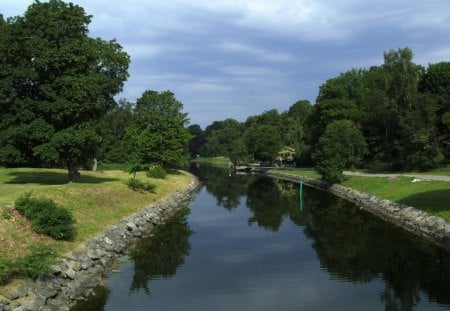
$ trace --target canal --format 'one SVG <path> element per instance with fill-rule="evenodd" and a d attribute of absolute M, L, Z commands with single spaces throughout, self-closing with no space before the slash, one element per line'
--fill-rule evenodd
<path fill-rule="evenodd" d="M 140 240 L 127 257 L 123 258 L 115 273 L 109 275 L 105 286 L 98 287 L 90 300 L 78 303 L 72 310 L 331 310 L 450 310 L 450 253 L 427 243 L 360 210 L 356 206 L 322 191 L 307 187 L 303 187 L 303 203 L 300 209 L 298 184 L 254 176 L 229 176 L 228 171 L 213 167 L 200 166 L 192 169 L 204 185 L 198 192 L 194 201 L 151 235 Z"/>

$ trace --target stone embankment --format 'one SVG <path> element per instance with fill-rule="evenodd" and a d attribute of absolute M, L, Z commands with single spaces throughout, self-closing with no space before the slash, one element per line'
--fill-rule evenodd
<path fill-rule="evenodd" d="M 152 228 L 162 223 L 177 211 L 184 207 L 192 198 L 195 191 L 199 185 L 198 181 L 194 176 L 191 184 L 185 188 L 175 192 L 163 200 L 156 202 L 145 209 L 125 218 L 120 222 L 87 241 L 78 249 L 62 256 L 52 268 L 52 271 L 36 280 L 29 280 L 4 297 L 0 296 L 0 311 L 68 310 L 78 300 L 86 298 L 91 294 L 94 288 L 102 283 L 107 273 L 112 271 L 118 258 L 124 255 L 137 239 L 150 233 Z"/>
<path fill-rule="evenodd" d="M 314 180 L 308 178 L 276 171 L 269 171 L 265 174 L 272 177 L 299 183 L 301 179 L 304 184 L 328 191 L 346 200 L 354 203 L 362 209 L 371 213 L 379 217 L 388 222 L 403 228 L 412 233 L 425 238 L 433 243 L 450 250 L 450 223 L 441 218 L 434 216 L 410 206 L 403 204 L 379 198 L 377 196 L 368 194 L 363 192 L 339 185 L 330 185 L 322 181 Z"/>

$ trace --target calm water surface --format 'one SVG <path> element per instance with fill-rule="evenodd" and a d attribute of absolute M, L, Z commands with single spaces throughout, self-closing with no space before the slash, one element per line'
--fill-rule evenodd
<path fill-rule="evenodd" d="M 211 167 L 199 167 L 195 171 L 205 184 L 189 207 L 179 213 L 150 237 L 141 239 L 128 257 L 123 258 L 119 271 L 108 278 L 106 287 L 97 287 L 95 297 L 76 306 L 74 310 L 329 310 L 450 310 L 450 254 L 415 238 L 366 214 L 351 204 L 323 192 L 310 188 L 304 188 L 303 210 L 300 210 L 298 184 L 250 176 L 229 176 L 227 171 Z"/>

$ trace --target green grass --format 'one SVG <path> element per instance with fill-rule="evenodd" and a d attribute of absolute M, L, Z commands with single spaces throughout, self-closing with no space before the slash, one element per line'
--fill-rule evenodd
<path fill-rule="evenodd" d="M 16 211 L 7 214 L 11 217 L 0 217 L 0 257 L 7 258 L 13 260 L 28 255 L 32 244 L 41 243 L 54 247 L 60 254 L 75 249 L 83 242 L 126 216 L 144 208 L 153 202 L 186 185 L 191 181 L 191 175 L 185 172 L 177 174 L 169 174 L 165 180 L 146 177 L 145 172 L 141 172 L 136 175 L 141 179 L 156 185 L 155 193 L 134 191 L 126 185 L 126 181 L 130 178 L 129 174 L 122 171 L 113 171 L 95 172 L 81 171 L 81 179 L 79 183 L 67 183 L 67 170 L 53 169 L 19 168 L 0 168 L 0 211 L 5 211 L 4 206 L 14 204 L 15 200 L 24 193 L 32 191 L 33 197 L 50 199 L 70 210 L 73 214 L 76 221 L 75 225 L 77 233 L 75 239 L 71 241 L 56 241 L 46 236 L 35 233 L 31 228 L 30 222 Z"/>
<path fill-rule="evenodd" d="M 377 171 L 361 168 L 363 169 L 356 169 L 355 171 L 367 173 L 389 173 L 398 174 L 423 175 L 433 175 L 446 176 L 450 176 L 450 165 L 448 165 L 443 167 L 434 169 L 427 171 Z"/>
<path fill-rule="evenodd" d="M 450 176 L 450 165 L 447 165 L 447 166 L 440 168 L 435 169 L 425 172 L 413 172 L 411 173 L 416 173 L 422 175 L 435 175 Z"/>
<path fill-rule="evenodd" d="M 316 180 L 320 180 L 322 178 L 321 177 L 318 173 L 313 170 L 305 170 L 293 168 L 275 168 L 271 170 L 278 171 L 288 173 L 295 175 L 302 176 L 312 179 Z"/>
<path fill-rule="evenodd" d="M 348 187 L 364 192 L 376 195 L 381 198 L 409 205 L 434 215 L 450 221 L 450 182 L 440 181 L 424 181 L 416 183 L 412 182 L 413 178 L 409 177 L 387 178 L 389 177 L 370 177 L 346 176 L 342 185 Z M 276 168 L 274 170 L 319 180 L 321 176 L 314 171 L 289 168 Z M 444 169 L 427 172 L 422 174 L 434 175 L 438 175 L 439 172 L 445 175 L 446 169 Z"/>
<path fill-rule="evenodd" d="M 377 195 L 378 197 L 409 205 L 425 211 L 433 215 L 438 216 L 450 221 L 450 182 L 438 181 L 424 181 L 416 183 L 412 182 L 413 178 L 403 177 L 394 178 L 380 177 L 367 177 L 347 176 L 342 185 L 364 192 Z"/>
<path fill-rule="evenodd" d="M 228 164 L 230 161 L 231 160 L 227 157 L 199 157 L 193 160 L 192 161 L 192 162 L 197 163 L 207 163 L 212 165 L 223 166 L 228 166 Z"/>

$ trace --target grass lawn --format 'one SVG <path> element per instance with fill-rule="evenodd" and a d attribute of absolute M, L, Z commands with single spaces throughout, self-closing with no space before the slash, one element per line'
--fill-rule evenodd
<path fill-rule="evenodd" d="M 192 161 L 192 162 L 205 163 L 221 166 L 228 166 L 228 164 L 230 161 L 228 157 L 224 157 L 220 156 L 221 157 L 199 157 L 193 160 Z"/>
<path fill-rule="evenodd" d="M 433 215 L 438 216 L 450 221 L 450 182 L 438 181 L 424 181 L 416 183 L 412 182 L 413 178 L 405 177 L 392 178 L 382 177 L 366 177 L 348 176 L 342 185 L 368 193 L 374 194 L 382 198 L 406 204 L 423 210 Z"/>
<path fill-rule="evenodd" d="M 424 181 L 416 183 L 412 182 L 413 178 L 407 177 L 390 178 L 386 177 L 368 177 L 346 176 L 342 185 L 348 187 L 364 192 L 376 195 L 381 198 L 387 199 L 393 201 L 403 203 L 417 208 L 427 212 L 432 215 L 438 216 L 450 222 L 450 182 L 438 181 Z M 314 171 L 288 168 L 278 168 L 273 170 L 275 170 L 306 177 L 313 179 L 320 179 L 320 175 Z M 441 169 L 424 173 L 422 174 L 435 175 L 440 171 L 445 176 L 446 169 Z"/>
<path fill-rule="evenodd" d="M 312 179 L 317 180 L 321 179 L 321 177 L 318 173 L 313 170 L 305 170 L 293 168 L 275 168 L 271 169 L 274 171 L 278 171 L 287 173 L 295 175 L 302 176 Z"/>
<path fill-rule="evenodd" d="M 80 243 L 93 236 L 122 218 L 144 208 L 153 202 L 190 183 L 191 175 L 185 172 L 174 174 L 169 174 L 165 180 L 157 179 L 149 179 L 144 172 L 138 174 L 137 178 L 152 183 L 156 185 L 155 193 L 144 193 L 131 190 L 125 183 L 132 175 L 118 170 L 113 171 L 95 172 L 81 171 L 81 180 L 77 183 L 67 183 L 67 171 L 58 169 L 14 168 L 0 168 L 0 256 L 7 256 L 14 259 L 27 253 L 31 244 L 38 242 L 54 245 L 59 252 L 63 253 L 76 248 Z M 16 212 L 6 215 L 2 208 L 8 205 L 13 204 L 18 197 L 31 190 L 35 197 L 49 198 L 72 211 L 76 222 L 77 235 L 73 241 L 56 241 L 46 236 L 34 233 L 28 221 Z"/>

